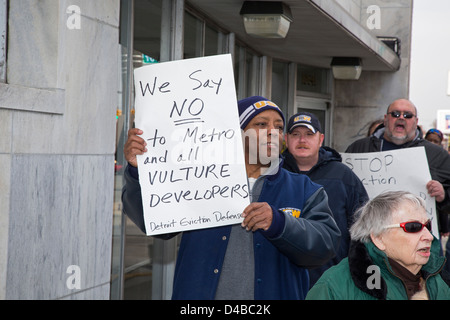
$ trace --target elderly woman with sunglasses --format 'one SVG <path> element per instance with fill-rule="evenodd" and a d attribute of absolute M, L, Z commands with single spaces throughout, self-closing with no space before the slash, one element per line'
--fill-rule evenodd
<path fill-rule="evenodd" d="M 350 230 L 352 241 L 348 257 L 339 264 L 327 270 L 308 294 L 306 299 L 313 300 L 450 300 L 450 279 L 441 272 L 446 259 L 439 255 L 439 242 L 431 233 L 431 223 L 427 215 L 422 199 L 410 193 L 398 191 L 382 194 L 370 201 L 360 209 L 358 217 Z"/>

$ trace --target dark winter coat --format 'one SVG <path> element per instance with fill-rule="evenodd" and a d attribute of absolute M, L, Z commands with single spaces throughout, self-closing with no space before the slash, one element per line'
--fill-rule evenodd
<path fill-rule="evenodd" d="M 347 256 L 350 243 L 350 238 L 349 229 L 354 219 L 353 218 L 355 211 L 365 203 L 368 199 L 367 193 L 363 185 L 359 179 L 348 166 L 342 164 L 342 159 L 339 153 L 333 149 L 328 147 L 322 147 L 319 151 L 319 159 L 316 165 L 307 172 L 300 172 L 295 159 L 291 153 L 287 150 L 283 153 L 285 159 L 284 164 L 284 168 L 293 172 L 306 174 L 311 180 L 318 184 L 323 186 L 328 195 L 329 205 L 333 213 L 334 218 L 341 232 L 341 242 L 337 256 L 321 267 L 309 270 L 311 286 L 315 283 L 325 270 L 338 263 Z"/>

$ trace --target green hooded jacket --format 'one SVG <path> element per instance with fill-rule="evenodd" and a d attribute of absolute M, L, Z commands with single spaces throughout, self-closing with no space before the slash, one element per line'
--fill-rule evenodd
<path fill-rule="evenodd" d="M 306 299 L 310 300 L 408 300 L 406 289 L 401 279 L 396 276 L 392 270 L 385 253 L 378 249 L 372 242 L 366 243 L 352 241 L 350 247 L 349 256 L 343 260 L 337 265 L 327 270 L 309 292 Z M 450 300 L 450 279 L 442 270 L 446 260 L 445 258 L 439 255 L 439 241 L 435 239 L 432 244 L 430 259 L 421 269 L 423 278 L 426 282 L 426 289 L 430 300 Z"/>

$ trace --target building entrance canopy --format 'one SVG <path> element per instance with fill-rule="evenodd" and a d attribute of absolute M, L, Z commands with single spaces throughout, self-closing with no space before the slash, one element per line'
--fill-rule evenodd
<path fill-rule="evenodd" d="M 239 13 L 242 6 L 243 0 L 190 0 L 189 3 L 224 28 L 235 33 L 237 37 L 262 54 L 276 59 L 296 62 L 301 64 L 324 68 L 330 68 L 331 58 L 336 57 L 358 57 L 362 59 L 364 70 L 371 71 L 397 71 L 400 66 L 400 58 L 387 45 L 382 42 L 361 23 L 335 1 L 325 0 L 283 0 L 290 7 L 293 18 L 287 37 L 283 39 L 262 39 L 252 37 L 246 34 L 242 20 Z M 361 10 L 364 14 L 367 10 Z"/>

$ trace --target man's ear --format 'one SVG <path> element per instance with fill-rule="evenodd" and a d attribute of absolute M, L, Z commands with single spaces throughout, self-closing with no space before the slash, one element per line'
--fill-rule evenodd
<path fill-rule="evenodd" d="M 320 141 L 320 146 L 323 146 L 324 136 L 324 134 L 322 133 L 320 133 L 320 138 L 319 143 Z"/>
<path fill-rule="evenodd" d="M 372 241 L 379 250 L 383 251 L 387 248 L 386 247 L 384 243 L 382 235 L 377 235 L 371 234 L 370 236 Z"/>

